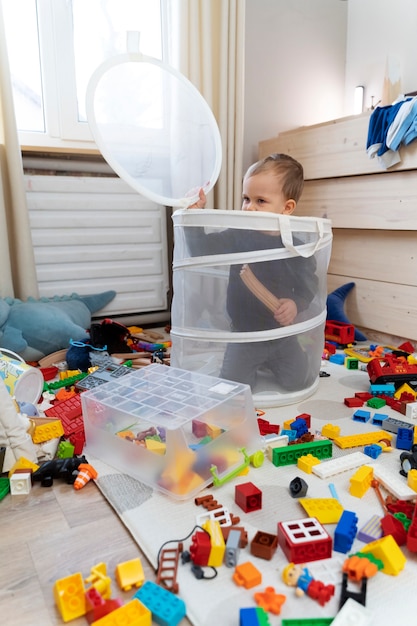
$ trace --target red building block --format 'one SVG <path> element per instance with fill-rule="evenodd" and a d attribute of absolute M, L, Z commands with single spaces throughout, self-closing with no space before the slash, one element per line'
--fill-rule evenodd
<path fill-rule="evenodd" d="M 305 518 L 302 519 L 278 523 L 278 542 L 287 558 L 291 562 L 298 564 L 332 557 L 332 539 L 320 523 L 316 518 Z"/>
<path fill-rule="evenodd" d="M 243 484 L 235 486 L 235 501 L 243 510 L 246 513 L 253 511 L 262 509 L 262 491 L 257 488 L 253 483 L 249 482 Z"/>
<path fill-rule="evenodd" d="M 211 547 L 210 535 L 206 532 L 202 531 L 198 531 L 192 536 L 192 540 L 189 551 L 192 560 L 195 565 L 206 566 L 208 563 L 210 555 Z"/>

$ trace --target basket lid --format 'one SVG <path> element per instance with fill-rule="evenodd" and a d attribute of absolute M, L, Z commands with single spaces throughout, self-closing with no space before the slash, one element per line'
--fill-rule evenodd
<path fill-rule="evenodd" d="M 106 161 L 121 178 L 138 192 L 151 200 L 163 205 L 184 208 L 196 202 L 200 187 L 209 192 L 216 182 L 220 171 L 222 154 L 220 133 L 212 111 L 198 90 L 179 72 L 158 60 L 136 53 L 129 52 L 111 58 L 100 65 L 91 77 L 87 90 L 86 105 L 88 123 L 97 145 Z"/>

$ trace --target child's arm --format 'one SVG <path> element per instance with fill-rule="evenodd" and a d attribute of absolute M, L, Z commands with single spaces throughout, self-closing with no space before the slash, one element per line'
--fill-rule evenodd
<path fill-rule="evenodd" d="M 199 200 L 194 204 L 186 208 L 205 208 L 207 199 L 204 190 L 200 187 L 199 194 Z"/>
<path fill-rule="evenodd" d="M 286 326 L 292 324 L 297 314 L 297 307 L 295 301 L 288 298 L 278 298 L 263 285 L 254 274 L 248 265 L 244 264 L 240 273 L 241 278 L 250 291 L 271 311 L 276 321 L 283 326 Z"/>

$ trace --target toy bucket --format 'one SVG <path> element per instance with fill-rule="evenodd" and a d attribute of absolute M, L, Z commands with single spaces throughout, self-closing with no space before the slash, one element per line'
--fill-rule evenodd
<path fill-rule="evenodd" d="M 10 395 L 15 398 L 17 402 L 26 402 L 34 404 L 38 403 L 43 390 L 44 380 L 43 376 L 40 370 L 27 364 L 20 356 L 9 350 L 0 347 L 0 378 L 2 378 Z"/>
<path fill-rule="evenodd" d="M 285 405 L 302 401 L 317 389 L 324 344 L 324 329 L 326 317 L 327 275 L 332 239 L 331 222 L 326 219 L 280 215 L 264 212 L 185 209 L 174 212 L 174 246 L 171 364 L 179 368 L 199 372 L 251 385 L 255 406 L 262 407 Z M 297 300 L 297 314 L 291 325 L 281 325 L 274 319 L 278 297 Z"/>

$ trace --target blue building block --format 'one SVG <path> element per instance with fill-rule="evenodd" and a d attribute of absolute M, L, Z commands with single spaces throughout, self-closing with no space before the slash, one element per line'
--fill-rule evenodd
<path fill-rule="evenodd" d="M 133 597 L 138 599 L 152 612 L 152 621 L 162 626 L 176 626 L 186 616 L 186 607 L 183 600 L 164 588 L 151 581 L 146 581 L 139 590 L 135 593 Z"/>
<path fill-rule="evenodd" d="M 396 386 L 392 383 L 389 383 L 385 384 L 371 384 L 370 387 L 370 393 L 375 396 L 382 395 L 390 396 L 393 397 L 396 390 L 395 387 Z"/>
<path fill-rule="evenodd" d="M 334 536 L 333 550 L 343 553 L 347 553 L 351 548 L 357 533 L 358 516 L 353 512 L 344 510 L 335 529 Z"/>
<path fill-rule="evenodd" d="M 361 422 L 365 423 L 369 421 L 371 415 L 370 411 L 366 411 L 361 409 L 359 409 L 353 414 L 352 419 L 355 421 Z"/>
<path fill-rule="evenodd" d="M 288 430 L 284 429 L 281 431 L 281 435 L 285 435 L 288 436 L 289 441 L 295 441 L 297 438 L 297 432 L 294 430 Z"/>
<path fill-rule="evenodd" d="M 373 417 L 372 418 L 372 424 L 374 424 L 378 426 L 382 426 L 384 420 L 388 419 L 389 416 L 386 414 L 378 413 L 374 413 Z"/>
<path fill-rule="evenodd" d="M 398 449 L 410 451 L 413 444 L 414 434 L 414 429 L 400 427 L 397 432 L 396 445 L 397 450 Z"/>
<path fill-rule="evenodd" d="M 299 438 L 303 435 L 308 432 L 308 429 L 306 421 L 302 418 L 297 418 L 290 424 L 291 430 L 296 431 L 297 437 L 298 438 Z"/>
<path fill-rule="evenodd" d="M 375 459 L 379 457 L 379 456 L 382 452 L 382 448 L 380 445 L 376 444 L 370 444 L 372 445 L 365 446 L 363 452 L 367 455 L 373 459 Z"/>
<path fill-rule="evenodd" d="M 345 359 L 345 355 L 336 353 L 337 354 L 330 355 L 328 360 L 333 363 L 341 365 L 344 365 Z"/>
<path fill-rule="evenodd" d="M 270 626 L 270 623 L 268 615 L 263 608 L 259 607 L 260 608 L 241 608 L 240 613 L 239 626 Z"/>

